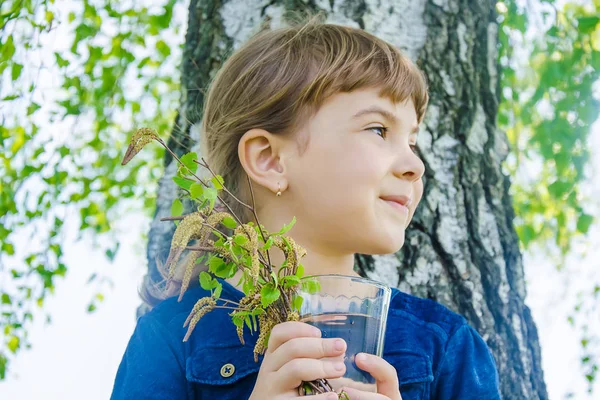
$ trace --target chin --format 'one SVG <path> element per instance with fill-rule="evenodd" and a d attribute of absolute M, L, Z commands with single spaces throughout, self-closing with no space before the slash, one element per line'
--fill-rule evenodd
<path fill-rule="evenodd" d="M 364 251 L 358 251 L 358 253 L 365 254 L 373 255 L 377 255 L 392 254 L 397 252 L 403 247 L 405 240 L 405 234 L 403 229 L 401 232 L 397 232 L 391 236 L 376 235 L 372 235 L 370 240 L 365 247 Z M 372 238 L 376 238 L 377 240 L 373 242 Z"/>

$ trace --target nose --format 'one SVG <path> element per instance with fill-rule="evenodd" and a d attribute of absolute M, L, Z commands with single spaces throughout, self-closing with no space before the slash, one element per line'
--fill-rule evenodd
<path fill-rule="evenodd" d="M 412 182 L 416 181 L 422 178 L 425 170 L 424 164 L 419 155 L 408 146 L 398 151 L 394 166 L 394 175 L 401 179 L 408 180 Z"/>

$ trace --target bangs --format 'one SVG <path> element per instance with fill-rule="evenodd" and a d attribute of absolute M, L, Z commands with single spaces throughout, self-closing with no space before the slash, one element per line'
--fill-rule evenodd
<path fill-rule="evenodd" d="M 349 92 L 363 88 L 381 88 L 380 95 L 396 103 L 402 103 L 408 100 L 413 101 L 419 124 L 423 119 L 429 98 L 424 75 L 415 64 L 396 47 L 364 31 L 336 25 L 334 29 L 327 29 L 320 32 L 320 40 L 316 40 L 321 51 L 314 51 L 316 43 L 311 43 L 312 51 L 307 52 L 312 59 L 296 64 L 309 72 L 309 82 L 300 93 L 297 106 L 301 108 L 309 107 L 314 113 L 329 96 L 341 92 Z"/>

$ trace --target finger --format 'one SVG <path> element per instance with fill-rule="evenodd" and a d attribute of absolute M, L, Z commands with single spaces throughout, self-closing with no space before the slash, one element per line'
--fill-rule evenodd
<path fill-rule="evenodd" d="M 326 393 L 315 395 L 311 395 L 311 400 L 338 400 L 338 394 L 334 392 L 329 392 L 331 393 Z M 301 396 L 303 397 L 294 397 L 293 400 L 306 400 L 306 396 Z"/>
<path fill-rule="evenodd" d="M 294 338 L 289 340 L 278 347 L 272 354 L 269 363 L 272 370 L 277 370 L 292 359 L 299 358 L 304 358 L 321 359 L 325 357 L 338 357 L 344 354 L 347 346 L 344 340 L 335 338 L 329 339 L 303 337 L 301 338 Z"/>
<path fill-rule="evenodd" d="M 383 358 L 367 353 L 360 353 L 356 355 L 355 360 L 356 365 L 361 369 L 370 373 L 376 381 L 378 392 L 388 397 L 393 400 L 400 400 L 399 383 L 396 369 Z"/>
<path fill-rule="evenodd" d="M 334 390 L 339 392 L 340 389 L 344 387 L 352 388 L 367 392 L 377 393 L 377 387 L 375 383 L 371 384 L 366 383 L 358 381 L 353 381 L 355 380 L 348 378 L 343 377 L 335 379 L 329 379 L 328 381 Z"/>
<path fill-rule="evenodd" d="M 304 381 L 308 382 L 319 379 L 324 379 L 337 378 L 343 376 L 346 370 L 345 363 L 341 361 L 332 362 L 306 358 L 296 358 L 287 363 L 275 372 L 276 376 L 274 380 L 284 390 L 292 388 L 297 388 Z"/>
<path fill-rule="evenodd" d="M 271 331 L 267 347 L 267 353 L 273 353 L 281 345 L 289 340 L 299 337 L 321 337 L 321 331 L 317 328 L 306 323 L 294 321 L 289 321 L 287 322 L 281 323 L 274 326 Z"/>
<path fill-rule="evenodd" d="M 343 387 L 342 391 L 346 393 L 349 400 L 390 400 L 390 398 L 382 394 L 378 393 L 369 392 L 363 391 L 353 388 Z M 340 397 L 340 399 L 344 399 L 344 397 Z"/>

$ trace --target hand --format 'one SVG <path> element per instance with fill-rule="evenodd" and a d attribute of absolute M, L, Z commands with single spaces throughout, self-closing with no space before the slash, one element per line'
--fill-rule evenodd
<path fill-rule="evenodd" d="M 272 329 L 265 355 L 260 368 L 255 386 L 249 400 L 260 400 L 307 399 L 298 395 L 297 387 L 304 381 L 312 381 L 318 379 L 325 379 L 338 378 L 344 375 L 346 369 L 343 361 L 347 343 L 342 339 L 321 339 L 321 330 L 306 323 L 290 321 L 278 324 Z M 338 400 L 338 395 L 332 392 L 318 395 L 311 396 L 311 400 Z M 341 347 L 336 347 L 336 343 L 340 343 Z"/>
<path fill-rule="evenodd" d="M 351 400 L 402 400 L 399 388 L 398 378 L 396 369 L 383 358 L 371 354 L 363 353 L 359 353 L 355 358 L 356 365 L 361 369 L 370 373 L 376 379 L 377 393 L 361 390 L 356 385 L 346 386 L 342 388 L 348 395 Z"/>

